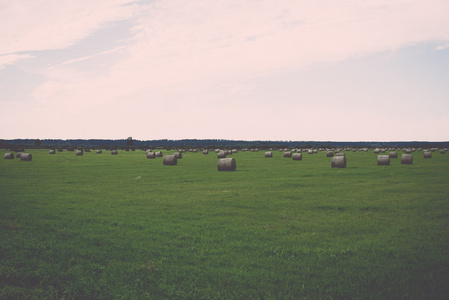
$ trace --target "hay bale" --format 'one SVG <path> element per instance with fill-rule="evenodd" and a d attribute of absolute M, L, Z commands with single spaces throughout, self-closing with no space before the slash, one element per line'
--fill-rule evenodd
<path fill-rule="evenodd" d="M 333 158 L 332 156 L 331 167 L 334 168 L 346 168 L 347 163 L 346 161 L 346 157 L 344 156 L 334 156 Z"/>
<path fill-rule="evenodd" d="M 403 151 L 407 154 L 411 154 L 412 152 L 412 150 L 410 149 L 406 149 Z"/>
<path fill-rule="evenodd" d="M 397 152 L 395 151 L 393 151 L 389 153 L 389 157 L 392 158 L 397 158 Z"/>
<path fill-rule="evenodd" d="M 16 158 L 21 158 L 22 152 L 17 152 L 16 154 Z"/>
<path fill-rule="evenodd" d="M 29 153 L 22 153 L 20 159 L 22 161 L 31 161 L 32 159 L 32 155 Z"/>
<path fill-rule="evenodd" d="M 295 153 L 292 155 L 292 159 L 295 160 L 302 160 L 302 153 Z"/>
<path fill-rule="evenodd" d="M 117 150 L 112 150 L 111 153 L 113 155 L 118 155 L 118 154 Z"/>
<path fill-rule="evenodd" d="M 413 154 L 402 154 L 401 159 L 401 164 L 412 164 L 413 162 Z"/>
<path fill-rule="evenodd" d="M 157 151 L 156 153 L 155 151 L 155 156 L 158 157 L 162 157 L 163 155 L 161 151 Z"/>
<path fill-rule="evenodd" d="M 389 155 L 378 155 L 378 160 L 377 158 L 378 165 L 390 165 L 390 159 Z"/>
<path fill-rule="evenodd" d="M 4 155 L 4 159 L 14 159 L 14 154 L 12 153 L 5 153 Z"/>
<path fill-rule="evenodd" d="M 423 153 L 425 159 L 426 158 L 430 159 L 432 156 L 432 152 L 428 151 L 424 151 Z"/>
<path fill-rule="evenodd" d="M 341 152 L 337 153 L 336 152 L 335 156 L 345 156 L 345 153 Z"/>
<path fill-rule="evenodd" d="M 163 165 L 177 165 L 177 158 L 173 155 L 165 155 L 163 158 Z"/>
<path fill-rule="evenodd" d="M 223 158 L 218 160 L 218 171 L 235 171 L 236 169 L 236 163 L 234 158 Z"/>
<path fill-rule="evenodd" d="M 327 151 L 326 153 L 326 157 L 334 157 L 334 152 L 332 151 Z"/>
<path fill-rule="evenodd" d="M 96 152 L 96 154 L 102 154 L 102 150 L 101 149 L 97 149 Z"/>
<path fill-rule="evenodd" d="M 182 154 L 180 152 L 176 152 L 172 154 L 178 159 L 182 159 Z"/>
<path fill-rule="evenodd" d="M 285 152 L 284 153 L 284 158 L 291 158 L 292 157 L 292 153 L 289 151 Z"/>
<path fill-rule="evenodd" d="M 81 150 L 77 150 L 76 153 L 77 156 L 82 156 L 83 155 L 83 151 Z"/>
<path fill-rule="evenodd" d="M 308 154 L 314 154 L 314 151 L 311 149 L 309 149 L 308 152 Z"/>
<path fill-rule="evenodd" d="M 147 159 L 155 159 L 156 157 L 155 153 L 150 151 L 151 152 L 146 152 L 146 155 Z"/>
<path fill-rule="evenodd" d="M 202 154 L 205 155 L 207 155 L 209 153 L 208 150 L 203 150 Z"/>
<path fill-rule="evenodd" d="M 49 151 L 49 154 L 54 154 L 57 152 L 53 149 Z"/>
<path fill-rule="evenodd" d="M 226 158 L 226 153 L 222 150 L 220 150 L 217 155 L 217 158 L 222 159 L 222 158 Z"/>
<path fill-rule="evenodd" d="M 267 151 L 269 152 L 265 152 L 265 158 L 272 158 L 273 156 L 272 151 Z"/>

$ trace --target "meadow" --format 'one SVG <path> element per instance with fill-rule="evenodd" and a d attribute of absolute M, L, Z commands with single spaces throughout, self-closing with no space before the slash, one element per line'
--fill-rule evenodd
<path fill-rule="evenodd" d="M 0 159 L 0 299 L 335 299 L 447 299 L 449 292 L 449 154 L 432 153 L 432 159 L 423 159 L 423 152 L 414 152 L 413 165 L 401 165 L 400 154 L 387 166 L 377 166 L 377 155 L 372 152 L 346 152 L 347 168 L 331 168 L 331 160 L 324 151 L 312 155 L 304 153 L 301 161 L 284 158 L 282 152 L 273 151 L 273 158 L 264 158 L 264 151 L 235 153 L 231 155 L 237 162 L 236 172 L 217 172 L 217 155 L 212 151 L 208 154 L 185 152 L 176 166 L 164 166 L 161 158 L 147 159 L 144 151 L 118 151 L 118 155 L 90 152 L 78 157 L 72 152 L 57 152 L 53 156 L 43 149 L 25 151 L 33 154 L 33 161 Z M 165 155 L 175 151 L 162 150 Z"/>

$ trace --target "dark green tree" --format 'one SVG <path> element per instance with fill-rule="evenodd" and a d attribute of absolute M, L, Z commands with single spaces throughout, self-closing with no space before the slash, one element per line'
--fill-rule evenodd
<path fill-rule="evenodd" d="M 34 145 L 37 147 L 41 146 L 42 142 L 40 139 L 36 139 L 34 142 Z"/>
<path fill-rule="evenodd" d="M 133 141 L 132 137 L 128 137 L 126 142 L 127 146 L 133 146 Z"/>

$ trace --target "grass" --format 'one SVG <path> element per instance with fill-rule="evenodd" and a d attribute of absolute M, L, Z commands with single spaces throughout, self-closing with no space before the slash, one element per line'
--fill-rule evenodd
<path fill-rule="evenodd" d="M 273 158 L 264 158 L 264 152 L 240 152 L 232 155 L 237 161 L 237 172 L 218 172 L 216 153 L 184 153 L 177 166 L 162 166 L 162 158 L 147 159 L 144 151 L 129 152 L 119 151 L 119 155 L 88 153 L 77 157 L 73 151 L 49 155 L 47 150 L 32 150 L 33 162 L 22 162 L 17 159 L 0 161 L 0 298 L 53 299 L 127 299 L 182 298 L 209 299 L 271 299 L 444 299 L 448 296 L 449 242 L 449 156 L 434 152 L 431 159 L 424 159 L 421 152 L 415 152 L 413 165 L 400 165 L 400 158 L 391 159 L 391 166 L 377 166 L 377 156 L 371 152 L 347 152 L 347 169 L 331 168 L 324 151 L 313 155 L 304 154 L 302 162 L 283 157 L 283 153 L 274 151 Z"/>

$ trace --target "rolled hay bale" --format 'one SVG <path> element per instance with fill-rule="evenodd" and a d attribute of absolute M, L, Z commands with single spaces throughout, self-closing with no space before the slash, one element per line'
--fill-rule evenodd
<path fill-rule="evenodd" d="M 85 152 L 91 152 L 91 151 L 88 147 L 87 149 L 86 147 Z"/>
<path fill-rule="evenodd" d="M 161 151 L 157 151 L 156 153 L 155 151 L 155 156 L 158 157 L 162 157 L 163 155 Z"/>
<path fill-rule="evenodd" d="M 83 155 L 83 151 L 81 150 L 77 150 L 76 153 L 77 156 L 82 156 Z"/>
<path fill-rule="evenodd" d="M 284 153 L 284 158 L 291 158 L 292 157 L 292 153 L 289 151 L 285 152 Z"/>
<path fill-rule="evenodd" d="M 31 161 L 32 159 L 32 155 L 29 153 L 22 153 L 20 159 L 22 161 Z"/>
<path fill-rule="evenodd" d="M 326 157 L 334 157 L 334 152 L 332 151 L 327 151 L 326 153 Z"/>
<path fill-rule="evenodd" d="M 389 153 L 389 157 L 392 158 L 397 158 L 398 156 L 397 157 L 397 152 L 395 151 L 393 151 Z"/>
<path fill-rule="evenodd" d="M 401 164 L 412 164 L 413 162 L 413 154 L 402 154 L 401 159 Z"/>
<path fill-rule="evenodd" d="M 177 160 L 176 156 L 172 155 L 165 155 L 163 158 L 163 165 L 177 165 Z"/>
<path fill-rule="evenodd" d="M 118 155 L 118 151 L 116 150 L 112 150 L 111 153 L 111 155 Z"/>
<path fill-rule="evenodd" d="M 336 152 L 335 156 L 345 156 L 345 153 L 341 152 L 337 153 Z"/>
<path fill-rule="evenodd" d="M 4 155 L 4 159 L 14 159 L 14 154 L 12 153 L 5 153 Z"/>
<path fill-rule="evenodd" d="M 308 154 L 314 154 L 314 152 L 311 148 L 309 151 L 308 149 Z"/>
<path fill-rule="evenodd" d="M 49 151 L 49 154 L 54 154 L 57 152 L 53 149 Z"/>
<path fill-rule="evenodd" d="M 412 150 L 410 149 L 406 149 L 403 151 L 407 154 L 411 154 L 412 152 Z"/>
<path fill-rule="evenodd" d="M 346 162 L 346 157 L 344 156 L 334 156 L 333 158 L 332 156 L 331 167 L 334 168 L 346 168 L 347 163 Z"/>
<path fill-rule="evenodd" d="M 429 158 L 429 160 L 432 156 L 432 152 L 428 151 L 425 151 L 423 152 L 424 158 Z"/>
<path fill-rule="evenodd" d="M 377 158 L 378 165 L 390 165 L 390 156 L 388 155 L 378 155 L 378 160 Z"/>
<path fill-rule="evenodd" d="M 202 154 L 205 155 L 207 155 L 209 153 L 208 150 L 203 150 Z"/>
<path fill-rule="evenodd" d="M 172 154 L 178 159 L 182 159 L 182 154 L 180 152 L 176 152 Z"/>
<path fill-rule="evenodd" d="M 302 160 L 302 153 L 295 153 L 292 155 L 292 159 L 295 160 Z"/>
<path fill-rule="evenodd" d="M 220 150 L 217 155 L 217 158 L 222 159 L 222 158 L 226 158 L 226 153 L 222 150 Z"/>
<path fill-rule="evenodd" d="M 16 158 L 21 158 L 22 152 L 17 152 L 16 154 Z"/>
<path fill-rule="evenodd" d="M 238 149 L 232 149 L 231 152 L 234 153 L 238 153 Z"/>
<path fill-rule="evenodd" d="M 146 152 L 146 155 L 147 159 L 152 159 L 156 158 L 156 157 L 155 153 L 150 151 L 151 152 Z"/>
<path fill-rule="evenodd" d="M 374 151 L 374 154 L 379 154 L 381 150 L 378 148 L 377 147 Z"/>
<path fill-rule="evenodd" d="M 234 158 L 223 158 L 218 160 L 218 171 L 235 171 L 236 169 L 236 163 Z"/>
<path fill-rule="evenodd" d="M 102 150 L 101 149 L 97 149 L 96 152 L 96 154 L 102 154 Z"/>
<path fill-rule="evenodd" d="M 272 151 L 267 151 L 269 152 L 265 152 L 265 158 L 272 158 L 273 156 Z"/>

